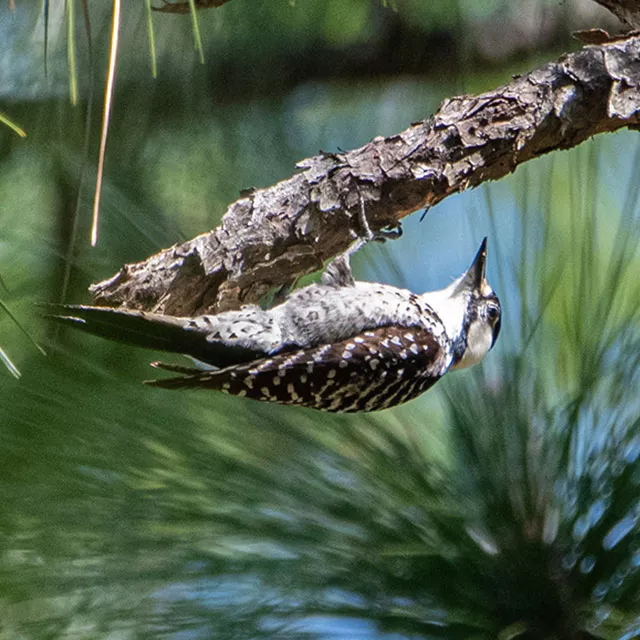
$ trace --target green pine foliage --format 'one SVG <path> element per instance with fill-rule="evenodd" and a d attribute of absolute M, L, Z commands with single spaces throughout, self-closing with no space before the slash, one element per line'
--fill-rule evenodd
<path fill-rule="evenodd" d="M 623 640 L 639 637 L 640 553 L 640 406 L 639 151 L 628 131 L 519 169 L 514 177 L 443 203 L 397 245 L 367 248 L 364 256 L 393 278 L 413 277 L 401 264 L 409 252 L 420 269 L 437 269 L 422 240 L 446 226 L 448 246 L 455 246 L 462 209 L 491 226 L 490 251 L 501 271 L 489 274 L 505 308 L 502 336 L 482 367 L 449 375 L 421 400 L 378 415 L 341 417 L 210 394 L 176 394 L 141 387 L 150 355 L 81 335 L 52 335 L 33 311 L 33 302 L 54 299 L 68 274 L 70 297 L 80 302 L 88 283 L 110 275 L 117 267 L 215 224 L 241 187 L 267 184 L 290 174 L 296 161 L 328 144 L 350 147 L 425 115 L 454 89 L 416 81 L 304 85 L 279 100 L 258 97 L 241 103 L 192 90 L 205 77 L 196 54 L 183 55 L 194 39 L 189 19 L 175 28 L 152 14 L 159 79 L 153 82 L 145 41 L 138 48 L 146 66 L 124 56 L 107 157 L 101 245 L 90 251 L 86 219 L 71 230 L 71 212 L 90 209 L 91 194 L 78 188 L 84 156 L 84 114 L 67 106 L 68 81 L 55 82 L 55 55 L 68 59 L 52 27 L 50 78 L 62 95 L 3 106 L 30 134 L 24 141 L 3 125 L 0 161 L 1 291 L 0 412 L 0 640 L 19 638 L 338 638 L 490 640 Z M 230 69 L 245 68 L 233 91 L 246 90 L 256 73 L 271 91 L 283 67 L 266 63 L 274 46 L 302 62 L 318 37 L 325 46 L 358 45 L 381 25 L 369 16 L 389 9 L 426 26 L 453 20 L 445 2 L 354 3 L 350 20 L 327 18 L 326 5 L 348 11 L 340 1 L 293 12 L 287 2 L 262 3 L 248 15 L 240 0 L 230 1 L 223 18 L 198 13 L 206 61 L 212 59 L 212 86 Z M 79 63 L 86 51 L 80 36 L 75 44 L 80 102 L 87 94 Z M 138 24 L 129 19 L 123 35 L 147 34 L 149 13 Z M 499 2 L 482 2 L 473 11 L 484 14 Z M 72 234 L 82 240 L 69 252 Z M 32 343 L 47 345 L 46 358 Z"/>

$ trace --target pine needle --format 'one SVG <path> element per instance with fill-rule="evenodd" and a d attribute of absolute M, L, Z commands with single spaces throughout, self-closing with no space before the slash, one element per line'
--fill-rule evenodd
<path fill-rule="evenodd" d="M 75 107 L 78 99 L 78 88 L 75 43 L 75 11 L 74 0 L 66 0 L 67 36 L 67 53 L 69 73 L 69 79 L 70 101 Z"/>
<path fill-rule="evenodd" d="M 191 12 L 193 30 L 194 36 L 195 46 L 199 54 L 201 64 L 204 64 L 204 53 L 203 48 L 197 15 L 195 5 L 195 0 L 189 0 L 190 14 Z"/>
<path fill-rule="evenodd" d="M 0 346 L 0 360 L 14 377 L 18 380 L 21 376 L 21 373 L 14 363 L 10 359 L 4 350 Z"/>
<path fill-rule="evenodd" d="M 49 0 L 43 0 L 44 26 L 44 73 L 46 78 L 48 71 L 47 63 L 48 57 L 48 38 L 49 16 L 49 8 L 50 10 Z"/>
<path fill-rule="evenodd" d="M 157 58 L 156 53 L 154 32 L 153 28 L 152 13 L 151 0 L 146 0 L 147 20 L 149 43 L 152 67 L 152 75 L 154 79 L 157 77 Z"/>
<path fill-rule="evenodd" d="M 86 105 L 85 126 L 81 168 L 79 174 L 76 201 L 72 221 L 71 230 L 65 255 L 64 270 L 60 295 L 60 303 L 66 300 L 71 274 L 80 218 L 80 209 L 86 181 L 87 170 L 89 163 L 89 152 L 94 96 L 93 81 L 88 83 Z M 93 79 L 94 71 L 91 24 L 87 0 L 81 0 L 84 22 L 84 29 L 87 42 L 89 77 Z"/>
<path fill-rule="evenodd" d="M 21 331 L 29 340 L 42 355 L 47 355 L 45 351 L 37 342 L 20 322 L 16 316 L 12 312 L 6 304 L 1 298 L 0 301 L 0 306 Z"/>
<path fill-rule="evenodd" d="M 2 112 L 0 112 L 0 122 L 6 125 L 22 138 L 26 137 L 27 135 L 26 131 L 23 129 Z"/>
<path fill-rule="evenodd" d="M 91 246 L 96 246 L 98 234 L 99 215 L 106 143 L 113 95 L 118 47 L 121 6 L 121 0 L 113 0 L 113 4 L 112 25 L 110 43 L 110 50 L 106 84 L 105 87 L 102 128 L 98 167 L 92 219 L 91 234 Z"/>

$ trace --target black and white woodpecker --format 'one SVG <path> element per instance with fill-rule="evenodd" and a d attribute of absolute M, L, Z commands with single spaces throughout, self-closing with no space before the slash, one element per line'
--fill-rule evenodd
<path fill-rule="evenodd" d="M 294 291 L 284 302 L 268 310 L 252 305 L 214 315 L 179 317 L 121 309 L 75 305 L 61 307 L 54 319 L 100 336 L 143 347 L 186 354 L 207 365 L 207 369 L 193 369 L 158 363 L 153 366 L 182 374 L 178 377 L 155 380 L 147 384 L 168 389 L 203 388 L 258 400 L 309 407 L 331 412 L 362 412 L 390 408 L 419 396 L 450 370 L 466 368 L 479 362 L 495 343 L 500 330 L 501 306 L 486 278 L 486 237 L 469 269 L 446 288 L 420 295 L 385 284 L 353 281 L 346 254 L 328 266 L 321 282 Z"/>

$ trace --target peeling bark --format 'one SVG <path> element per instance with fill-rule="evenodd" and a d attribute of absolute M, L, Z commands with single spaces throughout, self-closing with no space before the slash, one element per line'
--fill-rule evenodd
<path fill-rule="evenodd" d="M 362 195 L 369 223 L 373 231 L 396 225 L 405 216 L 421 208 L 429 208 L 450 195 L 506 175 L 522 163 L 552 151 L 574 147 L 595 134 L 640 125 L 640 36 L 632 36 L 597 46 L 591 45 L 514 79 L 506 85 L 477 96 L 459 96 L 445 101 L 433 117 L 414 124 L 403 132 L 386 138 L 379 137 L 359 148 L 336 154 L 324 153 L 298 162 L 298 173 L 270 187 L 248 192 L 230 205 L 218 228 L 162 251 L 140 263 L 127 265 L 115 276 L 90 288 L 97 304 L 159 311 L 175 315 L 189 315 L 226 310 L 257 300 L 274 287 L 289 283 L 297 276 L 319 269 L 328 259 L 346 250 L 355 237 L 362 233 L 357 219 Z"/>
<path fill-rule="evenodd" d="M 597 3 L 611 11 L 623 24 L 633 29 L 640 29 L 640 0 L 593 0 Z"/>

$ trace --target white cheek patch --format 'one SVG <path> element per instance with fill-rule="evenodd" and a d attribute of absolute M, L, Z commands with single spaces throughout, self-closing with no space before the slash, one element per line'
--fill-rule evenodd
<path fill-rule="evenodd" d="M 467 347 L 460 362 L 453 366 L 452 369 L 463 369 L 474 365 L 480 362 L 490 349 L 492 344 L 492 329 L 487 323 L 477 320 L 469 326 L 467 337 Z"/>

